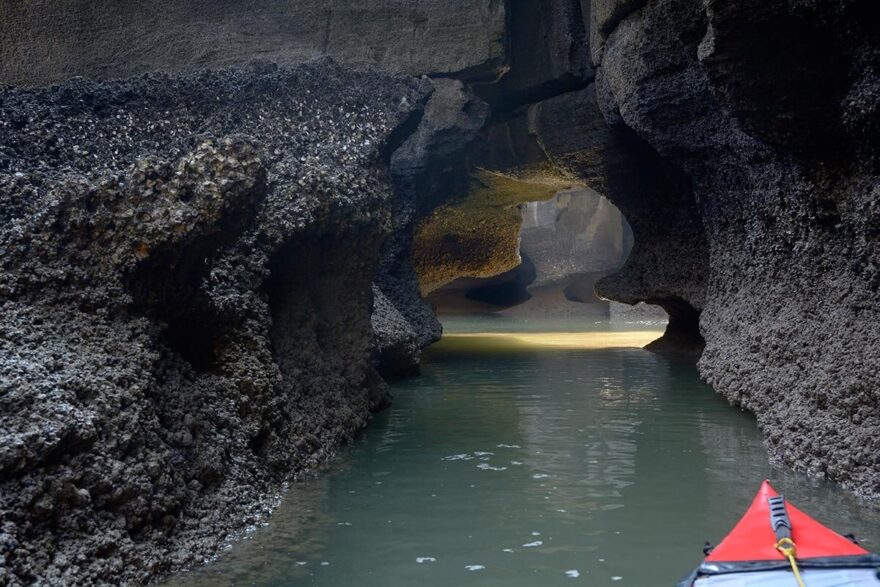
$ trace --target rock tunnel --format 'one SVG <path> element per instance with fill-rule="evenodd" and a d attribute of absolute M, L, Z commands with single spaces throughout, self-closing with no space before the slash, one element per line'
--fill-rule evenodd
<path fill-rule="evenodd" d="M 670 316 L 666 334 L 650 348 L 699 355 L 704 344 L 698 326 L 702 302 L 702 268 L 706 261 L 702 230 L 687 180 L 632 133 L 606 124 L 596 100 L 594 83 L 535 102 L 512 103 L 508 93 L 502 103 L 488 106 L 493 114 L 462 149 L 454 188 L 446 184 L 419 212 L 413 227 L 412 259 L 421 294 L 440 307 L 463 295 L 467 299 L 496 300 L 500 306 L 523 303 L 532 295 L 526 291 L 530 286 L 548 300 L 554 281 L 565 300 L 587 302 L 610 299 L 628 306 L 643 304 L 659 306 Z M 542 236 L 539 224 L 552 223 L 554 230 Z M 556 251 L 548 250 L 554 237 L 559 240 Z"/>

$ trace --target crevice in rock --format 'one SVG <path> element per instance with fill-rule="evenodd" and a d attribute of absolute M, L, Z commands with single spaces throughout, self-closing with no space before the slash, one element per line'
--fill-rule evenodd
<path fill-rule="evenodd" d="M 666 298 L 659 300 L 645 300 L 649 303 L 660 306 L 665 310 L 669 318 L 666 329 L 662 337 L 648 344 L 645 348 L 652 351 L 666 353 L 681 354 L 699 358 L 705 346 L 705 341 L 700 333 L 699 326 L 700 312 L 683 299 L 677 298 Z"/>
<path fill-rule="evenodd" d="M 475 93 L 492 106 L 492 120 L 504 120 L 517 108 L 542 101 L 557 95 L 586 87 L 593 80 L 593 71 L 589 64 L 587 35 L 579 2 L 570 0 L 545 2 L 524 2 L 515 0 L 508 3 L 508 43 L 505 69 L 500 77 L 492 83 L 472 83 Z"/>
<path fill-rule="evenodd" d="M 197 371 L 210 371 L 217 367 L 218 345 L 222 344 L 223 335 L 234 327 L 233 317 L 219 315 L 201 286 L 209 277 L 212 259 L 223 246 L 239 237 L 254 225 L 258 200 L 265 196 L 266 185 L 259 185 L 243 202 L 247 205 L 233 207 L 226 211 L 211 234 L 199 237 L 185 247 L 164 247 L 150 252 L 148 257 L 139 263 L 129 276 L 127 287 L 134 301 L 129 311 L 135 315 L 144 315 L 161 325 L 162 342 L 183 358 Z"/>
<path fill-rule="evenodd" d="M 424 113 L 417 126 L 390 157 L 390 169 L 394 187 L 395 197 L 392 219 L 393 231 L 384 244 L 382 258 L 377 269 L 373 289 L 376 302 L 372 317 L 375 340 L 374 365 L 386 376 L 418 372 L 420 349 L 439 339 L 441 327 L 420 294 L 413 262 L 413 234 L 417 221 L 447 199 L 454 199 L 467 190 L 469 162 L 468 149 L 488 116 L 488 106 L 478 98 L 459 80 L 437 79 L 433 81 L 434 90 L 424 107 Z"/>

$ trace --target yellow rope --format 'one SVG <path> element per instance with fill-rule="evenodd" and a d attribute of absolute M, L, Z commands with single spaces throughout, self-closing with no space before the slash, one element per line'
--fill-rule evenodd
<path fill-rule="evenodd" d="M 776 543 L 775 548 L 784 556 L 788 559 L 799 587 L 806 587 L 800 574 L 796 560 L 796 544 L 789 538 L 782 538 Z"/>

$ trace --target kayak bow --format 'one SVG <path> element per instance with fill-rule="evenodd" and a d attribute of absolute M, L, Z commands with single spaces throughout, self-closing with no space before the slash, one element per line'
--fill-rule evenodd
<path fill-rule="evenodd" d="M 880 586 L 878 575 L 880 556 L 871 553 L 813 519 L 790 504 L 765 480 L 748 510 L 725 538 L 713 549 L 709 550 L 702 564 L 680 583 L 678 587 L 765 587 L 805 585 L 809 587 Z"/>

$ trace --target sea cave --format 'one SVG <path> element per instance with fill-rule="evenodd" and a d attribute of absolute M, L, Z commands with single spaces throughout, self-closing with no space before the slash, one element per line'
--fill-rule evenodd
<path fill-rule="evenodd" d="M 880 580 L 880 427 L 880 17 L 872 0 L 302 0 L 4 1 L 0 12 L 0 586 L 109 585 L 221 586 L 672 585 L 871 585 Z"/>

